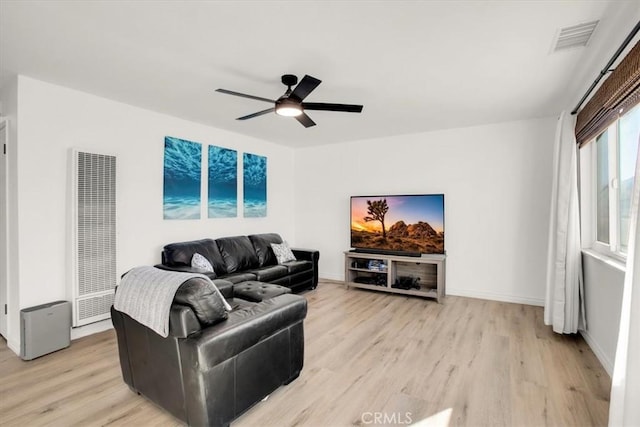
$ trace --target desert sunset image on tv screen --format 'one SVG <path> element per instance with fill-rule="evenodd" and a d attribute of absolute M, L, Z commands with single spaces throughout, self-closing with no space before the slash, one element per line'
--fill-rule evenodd
<path fill-rule="evenodd" d="M 371 196 L 357 196 L 351 197 L 351 247 L 358 249 L 370 249 L 378 251 L 410 252 L 428 254 L 444 254 L 444 194 L 431 195 Z"/>

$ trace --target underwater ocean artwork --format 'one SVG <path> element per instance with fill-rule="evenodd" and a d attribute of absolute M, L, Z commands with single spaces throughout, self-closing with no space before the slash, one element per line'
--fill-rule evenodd
<path fill-rule="evenodd" d="M 244 211 L 244 217 L 266 217 L 267 213 L 267 157 L 247 153 L 243 153 Z"/>
<path fill-rule="evenodd" d="M 237 151 L 216 146 L 208 146 L 208 218 L 214 218 L 237 217 Z"/>
<path fill-rule="evenodd" d="M 202 144 L 165 136 L 163 215 L 164 219 L 200 219 L 201 185 L 201 168 Z"/>

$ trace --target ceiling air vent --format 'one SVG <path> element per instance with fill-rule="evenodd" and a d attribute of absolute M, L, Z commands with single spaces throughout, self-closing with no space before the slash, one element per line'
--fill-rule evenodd
<path fill-rule="evenodd" d="M 559 29 L 557 38 L 553 50 L 555 52 L 571 48 L 586 46 L 594 32 L 599 20 L 586 23 Z"/>

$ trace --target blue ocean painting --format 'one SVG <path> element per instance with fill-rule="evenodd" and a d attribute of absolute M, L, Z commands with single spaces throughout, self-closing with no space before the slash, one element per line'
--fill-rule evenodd
<path fill-rule="evenodd" d="M 266 217 L 267 213 L 267 157 L 247 153 L 243 153 L 244 211 L 244 217 Z"/>
<path fill-rule="evenodd" d="M 163 215 L 164 219 L 199 219 L 201 202 L 201 170 L 202 148 L 201 144 L 171 137 L 165 137 L 164 166 L 164 174 Z"/>
<path fill-rule="evenodd" d="M 237 217 L 237 151 L 216 146 L 209 146 L 208 151 L 208 218 L 214 218 Z"/>

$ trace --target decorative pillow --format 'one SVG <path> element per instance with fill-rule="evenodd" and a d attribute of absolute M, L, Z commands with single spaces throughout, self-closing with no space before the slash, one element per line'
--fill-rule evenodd
<path fill-rule="evenodd" d="M 228 312 L 231 308 L 221 295 L 213 283 L 204 279 L 198 278 L 193 278 L 188 280 L 179 287 L 174 297 L 174 301 L 180 304 L 189 306 L 194 312 L 200 323 L 205 326 L 212 325 L 228 318 Z"/>
<path fill-rule="evenodd" d="M 212 266 L 208 259 L 206 258 L 202 255 L 198 253 L 194 253 L 194 254 L 191 260 L 191 266 L 195 268 L 209 272 L 213 272 L 214 271 Z"/>
<path fill-rule="evenodd" d="M 295 261 L 296 259 L 289 246 L 286 241 L 280 244 L 271 243 L 271 246 L 279 264 L 282 264 L 289 261 Z"/>

